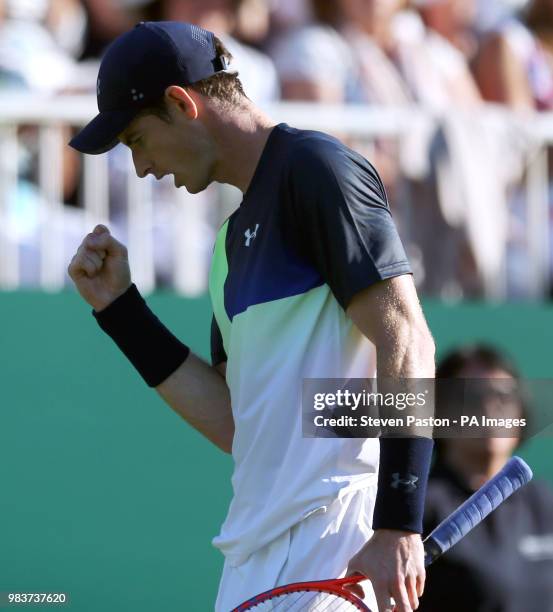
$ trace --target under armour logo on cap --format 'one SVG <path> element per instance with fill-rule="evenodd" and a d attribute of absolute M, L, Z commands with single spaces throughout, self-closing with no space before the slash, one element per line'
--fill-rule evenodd
<path fill-rule="evenodd" d="M 408 492 L 415 490 L 417 487 L 418 477 L 412 474 L 408 474 L 403 478 L 400 477 L 400 473 L 396 472 L 392 474 L 392 481 L 390 486 L 395 489 L 402 489 Z"/>

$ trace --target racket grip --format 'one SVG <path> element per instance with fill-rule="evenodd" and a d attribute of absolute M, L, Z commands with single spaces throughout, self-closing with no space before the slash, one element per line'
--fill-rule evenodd
<path fill-rule="evenodd" d="M 520 458 L 515 456 L 510 459 L 500 471 L 477 491 L 454 512 L 435 528 L 424 541 L 425 555 L 425 566 L 427 566 L 461 539 L 514 492 L 531 480 L 533 475 L 529 466 Z"/>

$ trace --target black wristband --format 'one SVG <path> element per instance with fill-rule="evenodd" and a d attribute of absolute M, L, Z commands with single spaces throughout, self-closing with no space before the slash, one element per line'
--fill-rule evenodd
<path fill-rule="evenodd" d="M 115 300 L 107 307 L 99 312 L 93 310 L 93 314 L 100 326 L 114 341 L 150 387 L 155 387 L 168 378 L 186 359 L 191 350 L 176 338 L 160 321 L 149 308 L 133 283 L 127 291 Z"/>
<path fill-rule="evenodd" d="M 426 488 L 431 460 L 433 440 L 429 438 L 418 437 L 408 438 L 380 438 L 380 461 L 377 494 L 373 518 L 373 529 L 394 529 L 422 533 L 422 528 Z"/>

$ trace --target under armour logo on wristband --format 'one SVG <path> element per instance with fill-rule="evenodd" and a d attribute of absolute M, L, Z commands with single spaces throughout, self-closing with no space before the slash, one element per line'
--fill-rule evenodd
<path fill-rule="evenodd" d="M 397 489 L 402 489 L 407 492 L 411 492 L 417 488 L 418 477 L 412 474 L 407 474 L 405 478 L 400 478 L 400 473 L 396 472 L 392 474 L 392 478 L 391 487 Z"/>
<path fill-rule="evenodd" d="M 247 247 L 251 246 L 250 245 L 251 240 L 255 239 L 256 237 L 259 226 L 257 223 L 253 232 L 248 228 L 244 234 L 246 238 L 245 245 Z"/>

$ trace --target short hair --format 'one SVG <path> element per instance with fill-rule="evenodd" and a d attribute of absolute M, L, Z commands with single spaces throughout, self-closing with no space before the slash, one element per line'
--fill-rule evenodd
<path fill-rule="evenodd" d="M 335 27 L 339 26 L 342 12 L 337 2 L 328 2 L 328 0 L 311 0 L 311 8 L 316 21 Z"/>
<path fill-rule="evenodd" d="M 521 18 L 524 24 L 534 33 L 542 31 L 553 23 L 553 10 L 548 2 L 541 0 L 531 0 L 521 11 Z"/>
<path fill-rule="evenodd" d="M 515 380 L 520 382 L 520 373 L 515 365 L 507 355 L 491 345 L 484 343 L 476 343 L 453 349 L 440 360 L 436 370 L 436 379 L 464 378 L 463 371 L 472 366 L 478 366 L 491 370 L 502 370 Z M 518 431 L 518 445 L 525 441 L 528 434 L 528 427 L 531 421 L 531 414 L 527 398 L 520 388 L 516 390 L 519 395 L 520 417 L 526 419 L 527 427 Z M 440 385 L 437 381 L 436 390 L 436 416 L 439 417 L 446 412 L 442 407 L 449 403 L 451 390 L 446 386 Z M 447 443 L 447 439 L 436 438 L 435 443 L 435 459 L 441 459 L 443 455 L 443 446 Z"/>
<path fill-rule="evenodd" d="M 208 77 L 186 87 L 206 97 L 215 99 L 229 106 L 235 106 L 240 104 L 243 100 L 247 98 L 237 72 L 232 72 L 220 71 Z M 167 122 L 170 122 L 170 116 L 163 96 L 156 101 L 144 108 L 138 113 L 137 117 L 148 115 L 154 115 Z M 217 57 L 223 57 L 228 65 L 232 60 L 233 56 L 218 37 L 214 37 L 215 47 Z"/>
<path fill-rule="evenodd" d="M 240 103 L 243 99 L 247 97 L 245 93 L 237 72 L 230 72 L 220 71 L 209 77 L 199 81 L 190 86 L 191 89 L 207 97 L 214 98 L 224 102 L 228 102 L 232 104 Z M 228 65 L 234 58 L 219 38 L 214 37 L 216 53 L 218 57 L 223 57 Z"/>
<path fill-rule="evenodd" d="M 520 377 L 519 372 L 513 363 L 506 355 L 490 345 L 483 343 L 478 343 L 457 348 L 448 353 L 439 363 L 436 372 L 436 378 L 449 378 L 458 377 L 460 373 L 468 367 L 475 366 L 479 366 L 489 369 L 496 369 L 503 370 L 513 378 L 518 380 Z"/>

